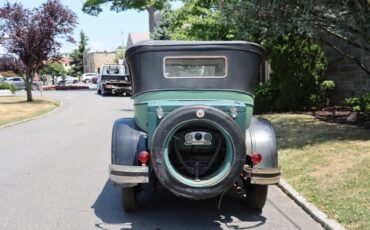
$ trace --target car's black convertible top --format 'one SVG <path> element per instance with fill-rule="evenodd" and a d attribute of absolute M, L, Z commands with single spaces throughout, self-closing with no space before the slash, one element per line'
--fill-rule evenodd
<path fill-rule="evenodd" d="M 223 90 L 244 92 L 250 94 L 254 94 L 254 87 L 256 78 L 259 72 L 259 67 L 264 59 L 265 54 L 265 50 L 258 44 L 241 41 L 204 41 L 200 42 L 186 41 L 146 41 L 137 43 L 126 51 L 126 60 L 132 81 L 134 95 L 149 91 L 170 90 Z M 221 74 L 219 76 L 206 77 L 209 75 L 198 77 L 168 77 L 166 67 L 170 68 L 171 62 L 176 64 L 176 60 L 180 60 L 184 63 L 181 68 L 185 69 L 190 65 L 195 64 L 187 64 L 192 58 L 199 63 L 203 60 L 209 60 L 214 63 L 215 68 L 219 68 L 219 62 L 224 60 L 225 66 L 221 67 Z M 203 68 L 208 66 L 205 64 L 201 64 Z"/>

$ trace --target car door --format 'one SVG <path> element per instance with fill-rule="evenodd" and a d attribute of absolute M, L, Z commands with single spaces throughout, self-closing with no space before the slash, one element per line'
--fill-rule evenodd
<path fill-rule="evenodd" d="M 13 77 L 13 82 L 16 86 L 18 89 L 25 89 L 25 84 L 22 78 L 18 77 L 14 78 Z"/>

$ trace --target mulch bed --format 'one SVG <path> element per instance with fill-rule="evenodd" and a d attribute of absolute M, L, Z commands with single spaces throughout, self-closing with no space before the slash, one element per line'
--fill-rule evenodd
<path fill-rule="evenodd" d="M 362 127 L 370 129 L 370 113 L 360 112 L 354 112 L 350 107 L 340 106 L 334 106 L 332 107 L 327 107 L 320 110 L 313 111 L 312 113 L 316 118 L 327 122 L 331 122 L 348 124 L 362 126 Z"/>
<path fill-rule="evenodd" d="M 49 86 L 45 86 L 44 85 L 43 90 L 76 90 L 85 89 L 89 89 L 89 87 L 88 86 L 78 85 L 64 85 L 60 86 L 56 85 L 51 85 Z"/>

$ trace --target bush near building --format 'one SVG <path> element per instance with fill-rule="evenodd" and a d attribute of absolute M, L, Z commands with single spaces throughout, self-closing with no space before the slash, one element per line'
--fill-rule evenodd
<path fill-rule="evenodd" d="M 266 41 L 263 43 L 267 48 L 269 52 L 270 62 L 272 70 L 269 83 L 265 85 L 257 87 L 256 92 L 256 112 L 283 111 L 295 111 L 306 110 L 315 107 L 321 107 L 329 105 L 329 92 L 335 88 L 334 82 L 324 79 L 323 74 L 327 66 L 326 58 L 321 48 L 311 38 L 295 34 L 290 34 L 275 40 Z"/>
<path fill-rule="evenodd" d="M 9 90 L 14 94 L 17 89 L 17 87 L 15 85 L 6 83 L 7 82 L 0 82 L 0 90 Z"/>
<path fill-rule="evenodd" d="M 354 97 L 348 98 L 344 100 L 344 104 L 345 104 L 351 107 L 353 111 L 358 112 L 370 112 L 370 92 L 359 97 Z"/>

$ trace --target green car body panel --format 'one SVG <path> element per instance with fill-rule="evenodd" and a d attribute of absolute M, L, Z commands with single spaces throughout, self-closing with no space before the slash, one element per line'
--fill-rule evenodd
<path fill-rule="evenodd" d="M 157 91 L 155 92 L 149 92 L 139 95 L 134 98 L 134 116 L 136 124 L 138 125 L 140 129 L 148 133 L 149 139 L 149 147 L 151 140 L 151 135 L 153 134 L 154 130 L 160 121 L 157 117 L 156 110 L 160 106 L 164 112 L 164 117 L 169 113 L 182 106 L 191 105 L 205 105 L 214 107 L 230 115 L 230 109 L 234 106 L 237 110 L 238 115 L 235 120 L 242 130 L 248 129 L 253 112 L 254 97 L 248 94 L 240 92 L 226 91 Z"/>

